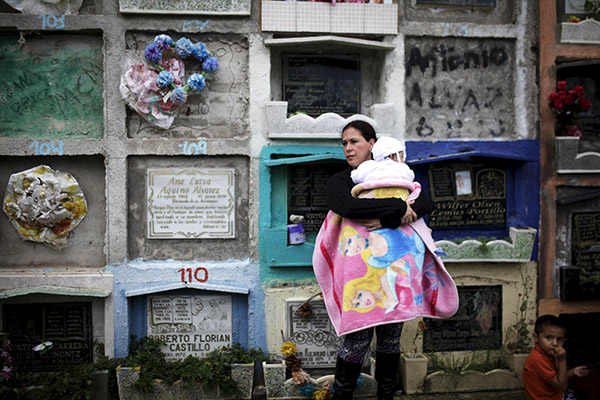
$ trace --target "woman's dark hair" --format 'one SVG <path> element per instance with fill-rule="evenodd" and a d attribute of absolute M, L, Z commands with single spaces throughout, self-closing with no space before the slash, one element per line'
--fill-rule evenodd
<path fill-rule="evenodd" d="M 350 122 L 342 129 L 342 132 L 351 127 L 355 128 L 360 132 L 362 136 L 367 142 L 371 139 L 377 140 L 375 131 L 373 127 L 368 123 L 364 121 L 358 120 Z"/>

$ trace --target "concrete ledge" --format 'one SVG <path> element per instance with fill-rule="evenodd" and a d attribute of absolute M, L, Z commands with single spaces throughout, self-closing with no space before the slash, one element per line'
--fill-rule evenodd
<path fill-rule="evenodd" d="M 561 43 L 593 44 L 600 44 L 600 22 L 592 19 L 587 19 L 577 23 L 570 23 L 566 22 L 561 24 Z"/>
<path fill-rule="evenodd" d="M 557 173 L 600 173 L 600 153 L 594 152 L 590 152 L 578 153 L 579 143 L 580 138 L 564 136 L 566 137 L 555 137 L 556 151 L 556 157 Z"/>
<path fill-rule="evenodd" d="M 506 262 L 526 262 L 530 261 L 537 230 L 532 228 L 520 228 L 510 227 L 509 235 L 512 243 L 502 240 L 494 240 L 484 244 L 477 240 L 466 240 L 459 244 L 446 240 L 437 241 L 435 244 L 444 251 L 447 255 L 441 257 L 444 262 L 478 262 L 483 261 Z"/>
<path fill-rule="evenodd" d="M 522 383 L 514 372 L 506 370 L 497 369 L 485 373 L 474 371 L 468 371 L 461 375 L 456 376 L 443 372 L 439 371 L 427 376 L 425 380 L 425 391 L 431 393 L 464 392 L 474 392 L 490 390 L 502 390 L 522 388 Z"/>
<path fill-rule="evenodd" d="M 308 115 L 300 114 L 287 118 L 287 109 L 288 103 L 284 101 L 272 101 L 267 103 L 266 108 L 268 127 L 268 134 L 269 138 L 285 138 L 322 139 L 326 138 L 333 139 L 341 139 L 341 129 L 349 122 L 353 120 L 360 119 L 368 122 L 375 127 L 378 135 L 385 136 L 391 136 L 397 131 L 395 128 L 395 118 L 394 105 L 389 103 L 385 104 L 376 104 L 370 107 L 370 116 L 359 114 L 346 118 L 334 113 L 326 113 L 314 118 Z"/>

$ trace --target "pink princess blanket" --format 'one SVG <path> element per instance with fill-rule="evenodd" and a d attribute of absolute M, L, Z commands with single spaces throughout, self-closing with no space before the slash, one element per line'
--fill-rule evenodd
<path fill-rule="evenodd" d="M 422 219 L 395 229 L 384 228 L 369 232 L 360 224 L 329 211 L 317 237 L 313 259 L 313 268 L 322 291 L 329 316 L 339 336 L 366 328 L 389 323 L 406 321 L 418 317 L 449 318 L 458 310 L 458 294 L 456 286 L 439 257 L 428 227 Z M 400 197 L 409 200 L 418 196 L 421 186 L 417 183 L 389 179 L 370 181 L 354 187 L 352 193 L 355 197 Z"/>

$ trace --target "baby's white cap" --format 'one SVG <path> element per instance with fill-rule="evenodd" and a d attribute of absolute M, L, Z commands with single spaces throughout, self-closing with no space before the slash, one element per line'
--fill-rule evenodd
<path fill-rule="evenodd" d="M 373 157 L 375 161 L 382 161 L 386 157 L 392 154 L 405 151 L 405 148 L 402 142 L 397 139 L 391 137 L 383 136 L 377 140 L 372 149 Z"/>

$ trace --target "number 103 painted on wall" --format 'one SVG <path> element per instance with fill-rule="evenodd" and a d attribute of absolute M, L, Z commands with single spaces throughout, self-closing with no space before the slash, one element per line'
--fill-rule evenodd
<path fill-rule="evenodd" d="M 181 281 L 185 283 L 190 283 L 194 281 L 201 282 L 206 282 L 208 279 L 208 272 L 206 268 L 202 267 L 199 267 L 193 270 L 190 268 L 182 268 L 177 271 L 181 274 Z M 187 275 L 187 281 L 186 278 L 186 273 Z"/>

